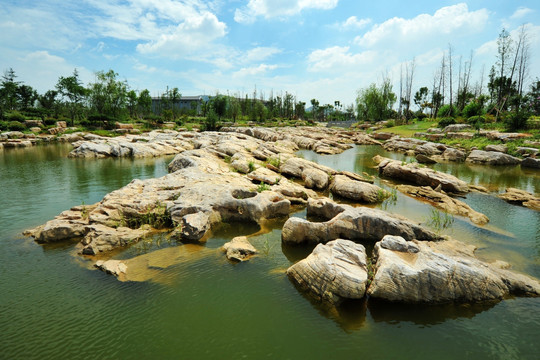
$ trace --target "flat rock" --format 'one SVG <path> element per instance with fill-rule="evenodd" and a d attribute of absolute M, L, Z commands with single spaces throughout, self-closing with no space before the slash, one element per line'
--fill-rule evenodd
<path fill-rule="evenodd" d="M 285 223 L 282 230 L 282 242 L 290 244 L 313 243 L 325 243 L 332 240 L 339 239 L 377 241 L 381 240 L 386 235 L 399 235 L 409 240 L 413 239 L 426 240 L 438 240 L 442 238 L 433 232 L 422 227 L 405 218 L 394 215 L 381 210 L 364 207 L 356 208 L 348 205 L 338 204 L 326 199 L 308 199 L 307 215 L 327 220 L 320 222 L 313 222 L 295 217 L 289 218 Z"/>
<path fill-rule="evenodd" d="M 473 223 L 480 225 L 484 225 L 489 222 L 489 218 L 483 214 L 474 210 L 468 205 L 462 201 L 458 200 L 447 195 L 442 191 L 439 192 L 434 190 L 430 187 L 419 187 L 407 185 L 398 185 L 396 188 L 400 191 L 410 196 L 429 203 L 438 208 L 446 212 L 456 215 L 469 217 Z"/>
<path fill-rule="evenodd" d="M 510 203 L 521 205 L 529 208 L 535 210 L 540 211 L 540 198 L 535 196 L 535 195 L 523 190 L 514 188 L 507 188 L 505 193 L 498 195 L 498 197 Z"/>
<path fill-rule="evenodd" d="M 433 159 L 428 156 L 421 154 L 419 154 L 415 157 L 418 162 L 424 164 L 433 164 L 437 163 L 437 161 Z"/>
<path fill-rule="evenodd" d="M 442 131 L 445 133 L 452 132 L 454 132 L 465 131 L 471 129 L 471 126 L 467 124 L 454 124 L 446 126 Z"/>
<path fill-rule="evenodd" d="M 498 144 L 500 145 L 488 145 L 483 149 L 486 151 L 491 151 L 496 152 L 507 153 L 508 149 L 506 145 L 502 144 Z"/>
<path fill-rule="evenodd" d="M 267 168 L 260 167 L 253 171 L 247 174 L 248 178 L 257 183 L 265 183 L 270 185 L 274 185 L 280 182 L 283 177 L 279 174 Z"/>
<path fill-rule="evenodd" d="M 381 157 L 377 155 L 373 159 L 378 165 L 379 173 L 383 176 L 408 181 L 423 186 L 429 186 L 436 189 L 439 186 L 447 192 L 461 194 L 469 192 L 469 189 L 467 183 L 451 175 L 433 170 L 433 169 L 418 166 L 418 164 L 412 163 L 406 164 L 399 161 Z"/>
<path fill-rule="evenodd" d="M 106 261 L 102 260 L 98 260 L 94 266 L 99 269 L 109 274 L 111 274 L 118 277 L 119 276 L 126 273 L 127 269 L 127 268 L 126 264 L 119 260 L 108 260 Z"/>
<path fill-rule="evenodd" d="M 499 152 L 491 151 L 473 150 L 469 155 L 466 160 L 467 162 L 476 164 L 497 165 L 515 165 L 520 164 L 521 160 L 517 158 L 510 155 Z"/>
<path fill-rule="evenodd" d="M 223 244 L 223 249 L 226 253 L 226 257 L 230 260 L 242 262 L 248 260 L 253 256 L 259 252 L 256 249 L 248 240 L 246 236 L 234 237 L 230 242 Z"/>
<path fill-rule="evenodd" d="M 339 239 L 323 244 L 318 244 L 309 256 L 290 267 L 287 271 L 289 278 L 303 290 L 309 292 L 316 300 L 337 304 L 346 299 L 360 299 L 364 297 L 368 278 L 367 261 L 365 248 L 361 245 L 348 240 Z"/>
<path fill-rule="evenodd" d="M 449 161 L 459 161 L 457 162 L 465 161 L 466 157 L 466 153 L 460 150 L 453 148 L 447 148 L 441 155 L 442 159 Z"/>
<path fill-rule="evenodd" d="M 540 296 L 540 284 L 537 280 L 488 263 L 482 262 L 474 256 L 475 247 L 453 240 L 434 242 L 406 241 L 405 239 L 393 240 L 389 246 L 386 238 L 375 244 L 374 253 L 375 264 L 373 280 L 367 292 L 370 296 L 396 302 L 423 303 L 472 302 L 491 300 L 499 300 L 509 295 Z"/>

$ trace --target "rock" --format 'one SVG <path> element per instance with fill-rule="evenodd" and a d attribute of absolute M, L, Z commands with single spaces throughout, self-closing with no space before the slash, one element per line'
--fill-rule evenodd
<path fill-rule="evenodd" d="M 484 150 L 486 151 L 499 152 L 503 153 L 507 153 L 508 149 L 506 145 L 500 144 L 498 145 L 487 145 Z"/>
<path fill-rule="evenodd" d="M 360 145 L 382 145 L 382 143 L 365 134 L 359 133 L 357 133 L 353 139 L 352 139 L 355 144 Z"/>
<path fill-rule="evenodd" d="M 504 153 L 491 151 L 473 150 L 469 155 L 466 160 L 467 162 L 475 164 L 498 165 L 515 165 L 520 164 L 521 160 L 517 158 Z"/>
<path fill-rule="evenodd" d="M 39 243 L 51 243 L 64 241 L 72 239 L 79 239 L 85 236 L 89 230 L 87 224 L 80 218 L 74 221 L 73 220 L 63 219 L 61 217 L 52 220 L 32 230 L 25 232 L 26 235 L 31 235 Z"/>
<path fill-rule="evenodd" d="M 324 189 L 328 186 L 329 181 L 329 177 L 327 173 L 321 170 L 314 168 L 308 168 L 303 170 L 301 176 L 307 188 Z"/>
<path fill-rule="evenodd" d="M 56 123 L 56 127 L 59 128 L 65 128 L 63 129 L 67 128 L 67 123 L 64 121 L 57 121 Z"/>
<path fill-rule="evenodd" d="M 421 167 L 414 163 L 404 164 L 398 161 L 377 156 L 373 160 L 378 163 L 379 173 L 384 176 L 408 181 L 423 186 L 428 186 L 435 188 L 440 185 L 446 192 L 461 194 L 469 192 L 468 184 L 451 175 L 433 170 L 429 168 Z"/>
<path fill-rule="evenodd" d="M 447 134 L 446 132 L 446 137 L 450 139 L 471 139 L 475 136 L 474 135 L 473 133 L 463 132 L 448 132 Z"/>
<path fill-rule="evenodd" d="M 415 242 L 411 241 L 407 241 L 399 236 L 387 235 L 380 241 L 380 245 L 382 248 L 394 251 L 406 253 L 418 253 L 419 249 Z"/>
<path fill-rule="evenodd" d="M 282 230 L 282 242 L 290 244 L 313 243 L 325 243 L 332 240 L 338 239 L 378 241 L 388 234 L 401 236 L 409 240 L 413 239 L 426 240 L 440 240 L 440 236 L 404 218 L 396 216 L 381 210 L 362 207 L 355 208 L 348 205 L 338 204 L 326 199 L 308 199 L 307 214 L 327 220 L 322 222 L 312 222 L 296 217 L 289 218 L 285 223 Z"/>
<path fill-rule="evenodd" d="M 445 133 L 452 132 L 456 132 L 465 131 L 471 129 L 471 126 L 467 124 L 453 124 L 445 127 L 442 131 Z"/>
<path fill-rule="evenodd" d="M 229 260 L 238 261 L 242 262 L 250 259 L 254 255 L 258 253 L 258 252 L 251 244 L 245 236 L 240 236 L 234 238 L 229 242 L 223 245 L 223 249 L 226 253 L 226 255 Z"/>
<path fill-rule="evenodd" d="M 427 143 L 427 141 L 411 138 L 399 138 L 395 137 L 385 142 L 383 146 L 385 150 L 405 153 L 410 150 L 414 151 L 417 147 Z"/>
<path fill-rule="evenodd" d="M 540 150 L 536 148 L 528 147 L 517 147 L 516 150 L 516 152 L 523 156 L 524 155 L 529 155 L 536 156 L 539 152 Z"/>
<path fill-rule="evenodd" d="M 304 291 L 309 291 L 317 300 L 337 304 L 346 299 L 360 299 L 364 297 L 368 279 L 367 260 L 364 246 L 348 240 L 338 239 L 324 244 L 319 244 L 308 257 L 296 263 L 287 270 L 287 276 Z"/>
<path fill-rule="evenodd" d="M 266 168 L 261 167 L 247 174 L 247 177 L 258 184 L 262 182 L 270 185 L 274 185 L 280 182 L 282 176 L 275 172 Z"/>
<path fill-rule="evenodd" d="M 342 175 L 346 176 L 351 179 L 364 182 L 371 183 L 371 185 L 374 181 L 373 177 L 369 178 L 366 178 L 359 174 L 354 173 L 347 171 L 341 171 L 336 175 Z"/>
<path fill-rule="evenodd" d="M 465 160 L 466 158 L 466 153 L 460 150 L 453 148 L 447 148 L 441 155 L 442 159 L 449 161 L 456 161 L 460 162 Z"/>
<path fill-rule="evenodd" d="M 30 127 L 29 129 L 32 133 L 36 133 L 36 134 L 40 133 L 42 129 L 39 127 Z"/>
<path fill-rule="evenodd" d="M 523 160 L 522 159 L 521 165 L 522 167 L 535 168 L 540 169 L 540 159 L 532 158 L 530 157 Z"/>
<path fill-rule="evenodd" d="M 43 127 L 43 123 L 42 120 L 38 120 L 34 119 L 35 120 L 25 120 L 24 123 L 27 128 L 38 127 L 40 128 Z"/>
<path fill-rule="evenodd" d="M 127 271 L 127 266 L 122 261 L 118 260 L 109 260 L 105 261 L 101 260 L 98 260 L 95 264 L 94 266 L 99 269 L 109 274 L 111 274 L 118 277 L 119 276 L 126 273 Z"/>
<path fill-rule="evenodd" d="M 124 129 L 129 130 L 134 128 L 132 123 L 124 123 L 116 122 L 115 125 L 116 129 Z"/>
<path fill-rule="evenodd" d="M 369 135 L 374 139 L 379 140 L 386 140 L 390 139 L 395 136 L 396 136 L 395 134 L 386 132 L 375 132 Z"/>
<path fill-rule="evenodd" d="M 407 185 L 398 185 L 396 188 L 400 191 L 412 197 L 425 201 L 442 210 L 452 214 L 469 217 L 474 224 L 484 225 L 489 222 L 489 218 L 483 214 L 474 210 L 468 205 L 460 200 L 454 199 L 442 192 L 438 192 L 429 187 L 419 187 Z"/>
<path fill-rule="evenodd" d="M 526 191 L 514 188 L 507 188 L 505 193 L 498 195 L 498 197 L 510 203 L 521 205 L 529 208 L 535 210 L 540 211 L 540 198 Z"/>
<path fill-rule="evenodd" d="M 384 240 L 375 244 L 374 253 L 375 264 L 373 280 L 367 292 L 369 296 L 397 302 L 420 303 L 473 302 L 491 300 L 499 300 L 509 295 L 540 296 L 540 283 L 536 280 L 528 277 L 478 260 L 474 255 L 474 247 L 454 240 L 435 242 L 406 241 L 402 239 L 391 241 L 394 245 L 388 246 Z"/>
<path fill-rule="evenodd" d="M 430 141 L 434 141 L 436 142 L 442 140 L 445 136 L 445 134 L 435 133 L 437 134 L 429 134 L 425 137 Z"/>
<path fill-rule="evenodd" d="M 440 134 L 442 131 L 442 129 L 438 128 L 429 128 L 425 131 L 428 133 L 436 134 Z"/>
<path fill-rule="evenodd" d="M 330 186 L 330 191 L 334 194 L 347 199 L 369 203 L 376 203 L 381 202 L 389 196 L 387 192 L 378 186 L 360 181 L 353 180 L 344 175 L 336 175 L 333 180 Z"/>
<path fill-rule="evenodd" d="M 114 228 L 99 224 L 94 224 L 86 227 L 88 232 L 84 238 L 78 246 L 79 252 L 85 255 L 96 255 L 102 252 L 105 252 L 134 243 L 149 235 L 152 230 L 147 228 L 134 229 L 123 227 Z"/>
<path fill-rule="evenodd" d="M 416 159 L 419 163 L 426 164 L 433 164 L 437 163 L 437 161 L 433 159 L 428 156 L 422 154 L 418 154 L 417 156 L 416 154 Z"/>

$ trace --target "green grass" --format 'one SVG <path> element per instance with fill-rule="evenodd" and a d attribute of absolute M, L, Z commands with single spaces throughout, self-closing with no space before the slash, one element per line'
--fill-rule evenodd
<path fill-rule="evenodd" d="M 432 121 L 427 120 L 425 121 L 419 121 L 415 122 L 405 125 L 401 125 L 382 129 L 377 131 L 383 132 L 387 132 L 406 137 L 412 137 L 414 133 L 419 132 L 425 132 L 428 128 L 437 127 L 437 121 Z"/>

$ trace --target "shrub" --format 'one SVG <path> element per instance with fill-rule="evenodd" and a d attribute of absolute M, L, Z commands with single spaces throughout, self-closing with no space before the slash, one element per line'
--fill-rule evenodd
<path fill-rule="evenodd" d="M 50 126 L 55 125 L 55 124 L 57 120 L 53 118 L 47 117 L 49 118 L 45 118 L 44 122 L 43 120 L 45 126 Z"/>
<path fill-rule="evenodd" d="M 468 118 L 467 123 L 469 124 L 475 129 L 479 132 L 480 129 L 485 122 L 485 118 L 482 116 L 472 116 Z"/>
<path fill-rule="evenodd" d="M 418 110 L 419 111 L 415 112 L 415 116 L 418 120 L 422 120 L 428 117 L 428 115 L 423 112 L 424 111 Z"/>
<path fill-rule="evenodd" d="M 388 120 L 385 125 L 386 128 L 394 127 L 395 125 L 395 121 L 393 120 Z"/>
<path fill-rule="evenodd" d="M 22 114 L 16 111 L 6 116 L 6 117 L 8 121 L 13 121 L 24 122 L 25 118 Z"/>
<path fill-rule="evenodd" d="M 480 103 L 475 102 L 471 102 L 465 106 L 462 112 L 463 116 L 468 119 L 472 117 L 479 116 L 484 114 L 484 110 Z"/>
<path fill-rule="evenodd" d="M 26 130 L 26 126 L 23 124 L 17 121 L 9 121 L 7 125 L 7 129 L 10 131 L 22 131 Z"/>
<path fill-rule="evenodd" d="M 453 117 L 456 115 L 455 112 L 455 107 L 448 104 L 444 105 L 438 110 L 437 117 Z"/>
<path fill-rule="evenodd" d="M 8 122 L 6 121 L 0 121 L 0 131 L 3 131 L 8 129 Z"/>
<path fill-rule="evenodd" d="M 456 123 L 455 119 L 451 117 L 446 117 L 439 119 L 438 126 L 442 128 L 447 127 L 445 126 L 451 125 Z"/>
<path fill-rule="evenodd" d="M 217 130 L 218 126 L 218 119 L 217 115 L 214 111 L 210 111 L 204 122 L 203 126 L 202 131 L 213 131 Z"/>
<path fill-rule="evenodd" d="M 505 117 L 504 122 L 506 126 L 509 131 L 513 131 L 525 128 L 527 123 L 528 118 L 528 114 L 524 111 L 519 110 L 521 111 L 514 112 Z"/>

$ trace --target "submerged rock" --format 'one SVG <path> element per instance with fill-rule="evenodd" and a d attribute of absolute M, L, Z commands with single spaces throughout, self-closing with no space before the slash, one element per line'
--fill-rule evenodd
<path fill-rule="evenodd" d="M 375 245 L 374 252 L 375 263 L 373 280 L 367 292 L 369 296 L 397 302 L 420 303 L 473 302 L 489 300 L 498 300 L 508 295 L 540 296 L 540 283 L 536 280 L 520 274 L 481 261 L 474 256 L 475 247 L 453 240 L 434 242 L 409 241 L 394 238 L 390 243 L 386 237 Z"/>
<path fill-rule="evenodd" d="M 468 205 L 462 201 L 453 198 L 447 195 L 441 190 L 440 192 L 434 190 L 430 187 L 419 187 L 407 185 L 398 185 L 396 188 L 400 191 L 408 195 L 428 202 L 434 206 L 447 212 L 456 215 L 469 217 L 473 223 L 483 225 L 489 222 L 489 218 L 485 215 L 474 210 Z"/>
<path fill-rule="evenodd" d="M 405 218 L 394 215 L 381 210 L 362 207 L 357 208 L 347 205 L 335 203 L 328 199 L 309 199 L 307 210 L 308 216 L 313 216 L 327 220 L 322 222 L 313 222 L 295 217 L 289 218 L 285 223 L 282 230 L 282 241 L 287 244 L 318 243 L 325 243 L 332 240 L 338 239 L 378 241 L 388 234 L 401 236 L 409 240 L 415 239 L 440 241 L 441 237 L 433 232 L 422 227 Z"/>
<path fill-rule="evenodd" d="M 288 277 L 303 290 L 307 291 L 318 300 L 336 304 L 345 299 L 360 299 L 364 297 L 368 278 L 367 261 L 365 248 L 361 245 L 348 240 L 337 239 L 324 244 L 319 244 L 308 257 L 291 266 L 287 271 Z"/>
<path fill-rule="evenodd" d="M 514 188 L 507 188 L 505 193 L 498 195 L 498 197 L 508 202 L 524 206 L 534 210 L 540 211 L 540 198 L 526 191 Z"/>
<path fill-rule="evenodd" d="M 381 157 L 377 155 L 373 159 L 378 165 L 379 172 L 382 176 L 404 180 L 423 186 L 429 186 L 436 189 L 439 185 L 445 191 L 453 193 L 461 194 L 469 192 L 469 188 L 467 183 L 451 175 L 433 170 L 426 167 L 422 167 L 415 163 L 410 163 L 406 164 L 399 161 Z"/>
<path fill-rule="evenodd" d="M 118 277 L 119 276 L 126 273 L 127 272 L 127 268 L 126 264 L 119 260 L 108 260 L 106 261 L 102 260 L 98 260 L 95 265 L 95 267 L 107 273 Z"/>
<path fill-rule="evenodd" d="M 257 249 L 248 241 L 247 237 L 243 236 L 233 238 L 230 242 L 223 244 L 223 249 L 226 253 L 226 255 L 229 260 L 240 261 L 240 262 L 248 260 L 253 256 L 258 253 Z"/>

